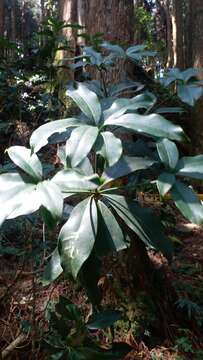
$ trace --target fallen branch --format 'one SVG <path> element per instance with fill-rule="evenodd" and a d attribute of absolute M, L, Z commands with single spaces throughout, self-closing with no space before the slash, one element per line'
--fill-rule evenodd
<path fill-rule="evenodd" d="M 14 350 L 26 340 L 27 336 L 24 334 L 20 334 L 17 338 L 6 347 L 1 353 L 0 359 L 3 360 L 7 358 Z"/>

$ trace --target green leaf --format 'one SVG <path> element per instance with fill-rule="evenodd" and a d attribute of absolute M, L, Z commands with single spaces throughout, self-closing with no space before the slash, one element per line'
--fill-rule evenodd
<path fill-rule="evenodd" d="M 118 96 L 119 94 L 127 91 L 128 93 L 131 89 L 131 91 L 136 88 L 137 88 L 136 91 L 141 91 L 139 90 L 143 89 L 144 85 L 138 82 L 135 82 L 129 79 L 126 80 L 117 84 L 110 85 L 108 88 L 108 92 L 109 96 Z"/>
<path fill-rule="evenodd" d="M 186 112 L 186 110 L 180 107 L 161 107 L 156 109 L 156 113 L 160 114 L 169 113 L 169 114 L 172 113 L 182 113 Z"/>
<path fill-rule="evenodd" d="M 102 156 L 108 161 L 109 166 L 111 166 L 115 164 L 120 158 L 122 154 L 122 143 L 120 139 L 115 137 L 113 133 L 109 132 L 105 131 L 107 132 L 102 132 L 100 136 L 102 137 L 103 141 L 101 141 L 101 148 L 102 146 L 101 152 Z"/>
<path fill-rule="evenodd" d="M 161 160 L 167 168 L 174 170 L 176 166 L 179 159 L 179 153 L 177 147 L 175 143 L 167 139 L 163 139 L 156 143 L 158 153 Z"/>
<path fill-rule="evenodd" d="M 99 256 L 107 255 L 110 252 L 119 251 L 124 249 L 127 248 L 123 233 L 118 223 L 113 214 L 110 210 L 102 201 L 98 200 L 98 231 L 96 239 L 96 245 L 95 243 L 96 251 Z"/>
<path fill-rule="evenodd" d="M 74 100 L 82 112 L 89 118 L 93 120 L 94 120 L 95 124 L 98 124 L 101 116 L 101 107 L 100 103 L 96 94 L 88 89 L 84 84 L 78 82 L 77 85 L 77 89 L 73 88 L 73 86 L 69 86 L 67 90 L 67 94 Z"/>
<path fill-rule="evenodd" d="M 78 119 L 74 118 L 70 118 L 66 119 L 58 120 L 44 124 L 35 130 L 32 134 L 30 140 L 30 145 L 34 152 L 38 151 L 44 146 L 48 143 L 48 140 L 50 136 L 56 133 L 60 133 L 65 132 L 67 128 L 71 127 L 75 127 L 81 124 Z"/>
<path fill-rule="evenodd" d="M 102 47 L 109 51 L 110 52 L 114 53 L 115 54 L 120 58 L 120 57 L 124 57 L 124 59 L 126 55 L 124 50 L 123 49 L 123 48 L 118 45 L 113 44 L 109 42 L 106 41 L 102 43 L 101 46 Z"/>
<path fill-rule="evenodd" d="M 38 183 L 37 188 L 37 195 L 40 199 L 41 205 L 43 205 L 51 214 L 56 221 L 57 221 L 62 218 L 63 208 L 63 197 L 61 192 L 59 188 L 54 182 L 45 180 L 47 181 L 45 181 Z"/>
<path fill-rule="evenodd" d="M 51 182 L 55 183 L 60 189 L 63 193 L 72 193 L 87 192 L 96 189 L 99 185 L 95 182 L 99 179 L 98 176 L 99 175 L 85 176 L 78 171 L 74 170 L 61 170 L 52 178 Z"/>
<path fill-rule="evenodd" d="M 9 148 L 8 147 L 7 151 L 10 158 L 14 163 L 32 177 L 37 180 L 41 180 L 42 176 L 42 166 L 40 161 L 36 154 L 31 155 L 31 150 L 23 146 L 13 146 Z"/>
<path fill-rule="evenodd" d="M 157 53 L 153 51 L 148 51 L 144 49 L 146 49 L 146 45 L 137 45 L 129 47 L 126 51 L 126 55 L 132 60 L 138 61 L 142 60 L 143 57 L 148 56 L 156 56 L 157 54 Z"/>
<path fill-rule="evenodd" d="M 131 201 L 127 201 L 123 196 L 117 195 L 109 195 L 105 194 L 105 198 L 108 198 L 109 205 L 115 210 L 118 215 L 126 224 L 131 230 L 135 232 L 142 241 L 148 246 L 156 249 L 161 251 L 166 257 L 170 259 L 172 255 L 172 245 L 170 241 L 164 234 L 162 225 L 160 221 L 150 209 L 143 208 L 139 206 L 136 202 Z"/>
<path fill-rule="evenodd" d="M 121 320 L 122 317 L 122 313 L 119 311 L 106 310 L 93 315 L 93 316 L 88 322 L 86 325 L 88 329 L 92 330 L 103 329 L 107 328 L 113 325 L 116 321 Z"/>
<path fill-rule="evenodd" d="M 87 198 L 78 204 L 73 210 L 68 220 L 62 228 L 59 235 L 60 253 L 61 254 L 62 266 L 65 271 L 71 272 L 74 277 L 76 278 L 83 264 L 87 260 L 91 253 L 94 245 L 97 231 L 97 210 L 95 202 L 93 198 Z"/>
<path fill-rule="evenodd" d="M 60 260 L 60 256 L 58 250 L 58 248 L 56 248 L 52 254 L 51 258 L 47 264 L 43 273 L 42 278 L 42 282 L 43 286 L 46 286 L 50 284 L 54 281 L 62 274 L 63 270 L 61 266 Z"/>
<path fill-rule="evenodd" d="M 104 185 L 105 184 L 111 181 L 127 175 L 133 172 L 140 170 L 145 169 L 151 166 L 154 162 L 154 160 L 138 157 L 131 157 L 123 156 L 117 163 L 110 167 L 106 168 L 101 177 L 105 179 Z"/>
<path fill-rule="evenodd" d="M 133 114 L 125 114 L 118 118 L 114 119 L 108 119 L 104 121 L 104 126 L 110 125 L 119 126 L 136 131 L 137 132 L 145 133 L 154 137 L 168 138 L 170 139 L 179 141 L 186 140 L 186 136 L 184 132 L 180 126 L 172 124 L 172 123 L 164 118 L 160 115 L 156 114 L 145 115 Z"/>
<path fill-rule="evenodd" d="M 196 155 L 198 156 L 188 157 L 184 157 L 180 159 L 177 165 L 177 175 L 199 179 L 203 180 L 203 155 Z"/>
<path fill-rule="evenodd" d="M 0 203 L 5 205 L 1 207 L 0 214 L 0 227 L 6 219 L 14 218 L 21 215 L 25 215 L 29 214 L 38 210 L 40 206 L 40 202 L 36 195 L 36 185 L 34 184 L 25 182 L 23 178 L 19 174 L 15 173 L 4 174 L 0 175 Z"/>
<path fill-rule="evenodd" d="M 58 352 L 49 356 L 48 357 L 46 360 L 61 360 L 65 357 L 63 356 L 66 355 L 66 351 L 63 350 L 63 351 Z"/>
<path fill-rule="evenodd" d="M 101 305 L 102 295 L 101 289 L 98 286 L 99 279 L 101 278 L 101 267 L 102 263 L 100 259 L 98 257 L 95 251 L 95 249 L 93 249 L 92 253 L 83 265 L 81 271 L 80 269 L 79 278 L 80 284 L 83 286 L 87 294 L 89 300 L 93 306 L 98 307 Z"/>
<path fill-rule="evenodd" d="M 203 71 L 202 69 L 189 68 L 185 70 L 180 74 L 182 75 L 182 79 L 186 82 L 192 77 L 193 77 L 197 78 L 198 74 Z"/>
<path fill-rule="evenodd" d="M 156 97 L 152 94 L 148 92 L 146 92 L 130 99 L 122 98 L 120 98 L 114 101 L 110 108 L 104 111 L 104 119 L 108 121 L 110 121 L 115 118 L 119 117 L 128 111 L 132 110 L 136 110 L 142 108 L 146 109 L 152 106 L 156 101 Z"/>
<path fill-rule="evenodd" d="M 77 167 L 77 165 L 81 163 L 82 160 L 88 155 L 94 144 L 97 138 L 98 134 L 98 128 L 96 127 L 90 126 L 84 125 L 86 126 L 81 126 L 73 130 L 69 139 L 67 140 L 66 145 L 66 153 L 67 157 L 71 160 L 71 163 L 72 167 Z"/>
<path fill-rule="evenodd" d="M 195 85 L 186 85 L 178 84 L 177 87 L 177 93 L 181 100 L 191 106 L 194 106 L 196 101 L 203 95 L 203 92 L 202 87 Z"/>
<path fill-rule="evenodd" d="M 159 176 L 157 182 L 156 180 L 158 190 L 161 196 L 164 196 L 171 188 L 175 182 L 176 180 L 174 175 L 173 174 L 164 172 Z"/>
<path fill-rule="evenodd" d="M 176 181 L 171 190 L 171 194 L 175 203 L 177 207 L 186 218 L 191 222 L 196 224 L 201 225 L 203 224 L 203 206 L 196 195 L 193 190 L 184 184 L 178 181 Z"/>
<path fill-rule="evenodd" d="M 89 58 L 89 60 L 91 65 L 101 66 L 101 65 L 103 62 L 103 58 L 100 52 L 98 52 L 93 49 L 93 47 L 89 46 L 85 46 L 83 50 L 83 56 L 84 54 L 85 58 Z"/>

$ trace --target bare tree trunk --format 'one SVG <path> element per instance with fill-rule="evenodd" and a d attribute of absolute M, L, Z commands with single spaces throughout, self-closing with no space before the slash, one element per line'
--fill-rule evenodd
<path fill-rule="evenodd" d="M 173 7 L 171 16 L 172 20 L 172 26 L 173 46 L 173 63 L 174 67 L 179 67 L 177 68 L 183 69 L 185 64 L 184 57 L 184 34 L 183 13 L 183 1 L 181 0 L 173 0 Z"/>
<path fill-rule="evenodd" d="M 167 51 L 166 60 L 166 67 L 172 67 L 173 65 L 173 45 L 172 32 L 172 28 L 171 13 L 170 0 L 157 0 L 156 2 L 159 9 L 160 16 L 162 17 L 162 22 L 164 22 L 165 26 L 165 38 Z"/>
<path fill-rule="evenodd" d="M 203 68 L 203 4 L 202 0 L 189 0 L 189 26 L 188 31 L 190 35 L 189 40 L 189 44 L 190 52 L 188 62 L 189 66 L 196 68 Z M 192 112 L 191 125 L 191 136 L 193 147 L 193 151 L 196 153 L 203 153 L 203 96 L 198 102 Z M 203 73 L 198 74 L 200 79 L 203 79 Z"/>
<path fill-rule="evenodd" d="M 4 34 L 4 0 L 1 0 L 0 3 L 0 36 L 3 36 Z"/>
<path fill-rule="evenodd" d="M 96 0 L 83 0 L 84 5 L 85 17 L 85 23 L 86 29 L 88 34 L 93 35 L 97 33 L 104 33 L 104 39 L 108 41 L 114 41 L 121 44 L 125 46 L 129 46 L 132 44 L 134 36 L 133 25 L 133 21 L 134 7 L 133 0 L 102 0 L 104 1 Z M 116 82 L 122 79 L 125 75 L 125 67 L 123 63 L 119 66 L 114 68 L 110 73 L 107 80 L 109 82 Z"/>

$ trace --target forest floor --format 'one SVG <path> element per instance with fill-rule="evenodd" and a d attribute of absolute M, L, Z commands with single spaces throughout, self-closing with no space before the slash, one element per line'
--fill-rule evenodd
<path fill-rule="evenodd" d="M 190 359 L 199 360 L 203 359 L 203 339 L 201 335 L 203 320 L 202 306 L 203 305 L 203 230 L 197 226 L 189 224 L 181 218 L 170 203 L 164 205 L 150 198 L 146 198 L 142 201 L 147 205 L 152 204 L 156 211 L 161 212 L 169 235 L 175 246 L 175 255 L 172 262 L 169 266 L 166 261 L 159 253 L 149 252 L 150 258 L 156 268 L 165 267 L 166 275 L 179 297 L 179 302 L 175 305 L 186 319 L 183 326 L 178 328 L 176 324 L 168 324 L 172 333 L 175 328 L 176 337 L 172 340 L 165 338 L 159 338 L 153 332 L 153 314 L 143 298 L 143 294 L 139 294 L 135 304 L 129 297 L 127 292 L 124 297 L 131 312 L 132 327 L 127 329 L 126 324 L 121 323 L 116 327 L 115 339 L 119 331 L 119 340 L 128 342 L 133 348 L 132 352 L 127 356 L 126 360 L 142 359 L 147 360 L 177 360 Z M 7 359 L 20 360 L 45 359 L 44 355 L 39 346 L 39 341 L 47 327 L 45 315 L 51 303 L 56 303 L 61 294 L 66 296 L 84 310 L 86 317 L 90 310 L 86 295 L 80 288 L 65 280 L 43 287 L 40 281 L 40 275 L 43 270 L 47 252 L 39 246 L 42 233 L 39 227 L 35 237 L 35 243 L 30 241 L 30 228 L 23 222 L 13 221 L 2 230 L 1 240 L 6 246 L 0 256 L 0 348 L 4 350 L 24 333 L 28 334 L 19 343 L 16 349 L 11 351 L 11 356 Z M 113 293 L 105 274 L 100 281 L 100 285 L 104 293 L 106 302 L 111 305 L 118 301 L 118 294 Z M 110 270 L 115 282 L 119 283 L 119 274 L 116 280 L 118 264 L 116 260 L 108 264 L 114 267 Z M 103 346 L 108 345 L 108 340 L 103 333 L 102 338 Z M 126 284 L 130 280 L 126 277 Z M 134 305 L 133 316 L 132 318 L 132 309 Z"/>

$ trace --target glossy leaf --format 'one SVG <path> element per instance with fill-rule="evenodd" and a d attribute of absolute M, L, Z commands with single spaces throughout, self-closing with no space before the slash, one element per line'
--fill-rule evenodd
<path fill-rule="evenodd" d="M 179 153 L 177 147 L 175 143 L 167 139 L 163 139 L 156 143 L 158 153 L 161 160 L 167 168 L 174 170 L 176 166 L 179 159 Z"/>
<path fill-rule="evenodd" d="M 68 89 L 67 93 L 76 103 L 80 109 L 88 118 L 92 119 L 95 124 L 98 124 L 101 116 L 101 107 L 100 103 L 96 94 L 88 89 L 85 85 L 81 83 L 77 83 L 77 89 L 76 89 L 71 86 L 68 87 Z"/>
<path fill-rule="evenodd" d="M 127 248 L 123 233 L 118 223 L 113 214 L 110 210 L 103 202 L 99 200 L 98 203 L 98 230 L 95 247 L 96 247 L 96 252 L 97 252 L 99 256 L 107 255 L 110 252 L 123 250 L 123 249 Z"/>
<path fill-rule="evenodd" d="M 172 254 L 172 247 L 171 243 L 168 238 L 164 235 L 162 226 L 160 221 L 150 209 L 143 208 L 138 205 L 135 201 L 127 201 L 123 196 L 117 195 L 106 195 L 105 193 L 105 197 L 108 198 L 109 203 L 116 212 L 120 218 L 124 221 L 129 228 L 136 233 L 139 237 L 146 245 L 154 248 L 163 252 L 163 253 L 167 258 L 171 258 Z"/>
<path fill-rule="evenodd" d="M 127 175 L 138 170 L 140 170 L 148 168 L 154 163 L 154 160 L 145 158 L 137 157 L 131 157 L 123 156 L 117 163 L 110 167 L 106 168 L 103 174 L 102 173 L 102 177 L 105 181 L 105 184 L 111 181 Z"/>
<path fill-rule="evenodd" d="M 39 199 L 36 196 L 36 185 L 34 184 L 25 182 L 23 178 L 19 174 L 15 173 L 8 173 L 0 175 L 0 202 L 5 206 L 1 206 L 0 215 L 0 227 L 6 219 L 10 219 L 22 215 L 26 215 L 34 212 L 39 209 L 40 205 Z"/>
<path fill-rule="evenodd" d="M 78 204 L 73 210 L 68 220 L 62 228 L 59 235 L 60 253 L 62 262 L 62 266 L 65 271 L 71 272 L 74 277 L 76 278 L 83 264 L 87 260 L 91 253 L 94 245 L 97 231 L 97 208 L 93 198 L 87 198 Z"/>
<path fill-rule="evenodd" d="M 44 182 L 40 182 L 37 186 L 37 195 L 40 199 L 41 205 L 45 207 L 51 214 L 55 220 L 58 220 L 62 218 L 63 208 L 63 197 L 61 192 L 59 188 L 54 182 L 50 181 L 42 181 Z"/>
<path fill-rule="evenodd" d="M 88 322 L 86 325 L 88 329 L 93 330 L 104 329 L 113 325 L 116 321 L 121 320 L 122 317 L 122 313 L 119 311 L 106 310 L 93 315 L 93 316 Z"/>
<path fill-rule="evenodd" d="M 109 96 L 117 96 L 122 93 L 127 91 L 127 92 L 131 91 L 136 88 L 136 91 L 139 91 L 144 88 L 144 85 L 138 82 L 135 82 L 129 79 L 126 79 L 126 80 L 117 84 L 110 85 L 108 88 L 108 92 Z"/>
<path fill-rule="evenodd" d="M 156 109 L 156 113 L 160 114 L 173 113 L 178 113 L 180 114 L 185 112 L 186 110 L 180 107 L 161 107 Z"/>
<path fill-rule="evenodd" d="M 45 287 L 54 281 L 62 274 L 63 270 L 61 266 L 60 260 L 60 256 L 58 250 L 58 248 L 56 248 L 52 254 L 51 258 L 47 264 L 43 273 L 42 278 L 42 282 Z"/>
<path fill-rule="evenodd" d="M 156 184 L 157 182 L 157 187 L 161 196 L 165 196 L 165 195 L 171 188 L 175 182 L 176 180 L 174 175 L 170 173 L 163 172 L 158 178 Z"/>
<path fill-rule="evenodd" d="M 108 162 L 109 166 L 111 166 L 115 164 L 120 158 L 122 154 L 122 143 L 120 139 L 115 137 L 115 136 L 113 133 L 105 131 L 107 132 L 101 132 L 101 136 L 103 140 L 102 153 L 104 157 Z"/>
<path fill-rule="evenodd" d="M 124 57 L 126 56 L 125 54 L 125 50 L 124 52 L 123 48 L 118 45 L 113 44 L 109 42 L 106 41 L 102 43 L 101 46 L 102 47 L 109 51 L 110 52 L 114 53 L 115 54 L 120 58 L 120 57 Z"/>
<path fill-rule="evenodd" d="M 83 175 L 79 172 L 75 170 L 61 170 L 53 177 L 51 181 L 57 185 L 63 193 L 74 193 L 85 192 L 96 189 L 98 185 L 95 180 L 98 180 L 98 175 L 86 176 Z"/>
<path fill-rule="evenodd" d="M 156 114 L 147 115 L 131 114 L 125 114 L 118 118 L 114 119 L 107 119 L 104 123 L 105 126 L 110 125 L 120 126 L 129 129 L 133 130 L 137 132 L 145 133 L 151 136 L 155 137 L 168 138 L 174 140 L 181 141 L 187 139 L 181 127 L 173 124 L 169 121 L 164 118 L 160 115 Z"/>
<path fill-rule="evenodd" d="M 70 159 L 72 167 L 77 167 L 77 165 L 81 163 L 82 160 L 88 155 L 94 144 L 97 138 L 98 134 L 98 128 L 93 126 L 89 126 L 85 125 L 87 126 L 81 126 L 73 130 L 69 139 L 67 140 L 66 145 L 66 154 L 69 159 Z"/>
<path fill-rule="evenodd" d="M 199 200 L 197 196 L 191 188 L 182 183 L 178 181 L 176 181 L 171 190 L 171 193 L 174 201 L 177 207 L 186 218 L 191 222 L 196 224 L 201 225 L 203 224 L 203 206 Z"/>
<path fill-rule="evenodd" d="M 177 165 L 177 175 L 181 175 L 181 176 L 194 178 L 203 180 L 203 155 L 196 155 L 198 156 L 188 157 L 184 157 L 180 159 Z"/>
<path fill-rule="evenodd" d="M 122 98 L 115 100 L 111 107 L 105 111 L 104 112 L 104 118 L 105 120 L 110 121 L 115 118 L 119 117 L 128 111 L 132 110 L 136 110 L 141 108 L 145 108 L 146 109 L 150 107 L 156 102 L 156 97 L 152 94 L 147 92 L 142 94 L 141 94 L 134 97 L 130 99 Z"/>
<path fill-rule="evenodd" d="M 67 119 L 57 120 L 44 124 L 36 129 L 32 134 L 30 140 L 30 145 L 34 152 L 38 151 L 44 146 L 48 143 L 48 140 L 50 136 L 56 133 L 60 133 L 65 132 L 67 128 L 71 127 L 75 127 L 79 125 L 81 125 L 78 119 L 74 118 L 69 118 Z"/>
<path fill-rule="evenodd" d="M 178 95 L 183 102 L 186 103 L 191 106 L 194 106 L 196 101 L 203 95 L 203 92 L 202 87 L 196 85 L 190 84 L 185 85 L 179 84 L 178 83 L 177 90 Z"/>
<path fill-rule="evenodd" d="M 31 154 L 31 150 L 23 146 L 13 146 L 9 148 L 8 147 L 7 151 L 10 158 L 15 164 L 32 177 L 37 180 L 41 180 L 42 176 L 42 166 L 40 161 L 36 154 Z"/>

